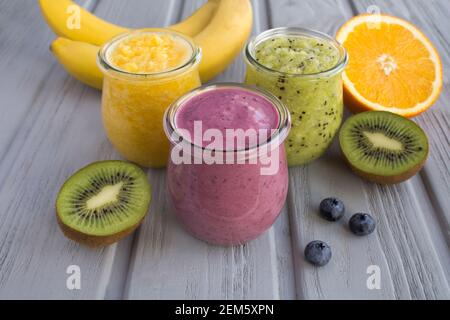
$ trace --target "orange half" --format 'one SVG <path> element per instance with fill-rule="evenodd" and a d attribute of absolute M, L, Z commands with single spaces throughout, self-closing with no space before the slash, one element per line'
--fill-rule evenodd
<path fill-rule="evenodd" d="M 407 117 L 413 117 L 427 110 L 438 98 L 442 89 L 443 81 L 441 60 L 438 53 L 428 38 L 412 24 L 400 18 L 383 14 L 379 15 L 364 14 L 355 17 L 346 22 L 337 33 L 337 39 L 347 49 L 350 58 L 349 63 L 343 74 L 345 104 L 352 112 L 359 112 L 371 110 L 389 111 Z"/>

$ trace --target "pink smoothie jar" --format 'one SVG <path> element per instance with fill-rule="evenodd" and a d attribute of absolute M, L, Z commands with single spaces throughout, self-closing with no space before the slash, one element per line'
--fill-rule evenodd
<path fill-rule="evenodd" d="M 266 91 L 240 84 L 225 83 L 200 87 L 179 98 L 166 112 L 164 119 L 164 129 L 171 143 L 171 148 L 167 169 L 167 183 L 168 193 L 176 215 L 189 232 L 197 238 L 216 245 L 239 245 L 256 238 L 273 225 L 285 202 L 288 188 L 288 173 L 285 149 L 283 143 L 290 129 L 290 118 L 288 109 L 275 97 Z"/>

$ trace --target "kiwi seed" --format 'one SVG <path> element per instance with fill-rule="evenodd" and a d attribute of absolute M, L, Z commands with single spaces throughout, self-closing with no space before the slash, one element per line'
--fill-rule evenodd
<path fill-rule="evenodd" d="M 67 237 L 80 243 L 95 247 L 108 245 L 117 241 L 129 234 L 138 227 L 147 213 L 151 197 L 151 187 L 144 172 L 136 165 L 122 161 L 104 161 L 93 163 L 83 168 L 70 177 L 61 188 L 56 201 L 57 220 L 62 230 Z"/>
<path fill-rule="evenodd" d="M 393 113 L 381 111 L 367 111 L 351 117 L 344 123 L 341 129 L 339 138 L 342 151 L 347 161 L 355 173 L 370 181 L 383 184 L 392 184 L 399 183 L 408 179 L 417 173 L 423 166 L 427 158 L 429 146 L 427 137 L 423 130 L 414 122 Z"/>

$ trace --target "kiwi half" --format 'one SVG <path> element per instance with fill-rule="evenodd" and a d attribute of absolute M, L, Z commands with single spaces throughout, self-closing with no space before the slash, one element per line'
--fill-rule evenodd
<path fill-rule="evenodd" d="M 428 156 L 429 146 L 427 137 L 423 130 L 414 122 L 393 113 L 380 111 L 368 111 L 350 117 L 341 128 L 339 138 L 342 151 L 347 161 L 355 173 L 370 181 L 383 184 L 392 184 L 399 183 L 408 179 L 417 173 L 423 166 Z"/>
<path fill-rule="evenodd" d="M 64 234 L 69 238 L 80 243 L 95 247 L 109 245 L 123 238 L 138 227 L 147 213 L 151 198 L 151 188 L 145 173 L 136 165 L 121 161 L 104 161 L 93 163 L 83 168 L 70 177 L 61 188 L 56 201 L 56 210 L 57 220 Z"/>

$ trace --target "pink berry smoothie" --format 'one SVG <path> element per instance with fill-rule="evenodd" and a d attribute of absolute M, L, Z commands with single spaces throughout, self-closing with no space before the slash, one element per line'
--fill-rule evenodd
<path fill-rule="evenodd" d="M 213 244 L 222 245 L 239 245 L 254 239 L 270 228 L 278 216 L 285 202 L 288 185 L 288 174 L 286 157 L 283 141 L 289 130 L 289 113 L 282 104 L 270 95 L 245 86 L 226 84 L 198 88 L 187 98 L 181 98 L 176 110 L 172 115 L 175 129 L 185 129 L 190 133 L 190 137 L 194 136 L 194 121 L 201 120 L 203 132 L 212 128 L 220 130 L 225 138 L 226 129 L 245 129 L 265 130 L 273 137 L 272 129 L 283 133 L 284 137 L 273 147 L 272 152 L 277 153 L 278 170 L 269 175 L 261 175 L 261 167 L 264 165 L 258 155 L 254 163 L 236 164 L 175 164 L 170 157 L 168 164 L 167 177 L 168 192 L 176 214 L 185 226 L 195 237 Z M 233 149 L 223 148 L 228 152 L 237 152 L 243 148 L 255 150 L 260 147 L 246 140 L 244 145 L 238 145 Z M 284 113 L 288 117 L 281 118 Z M 189 142 L 194 143 L 191 138 Z"/>

